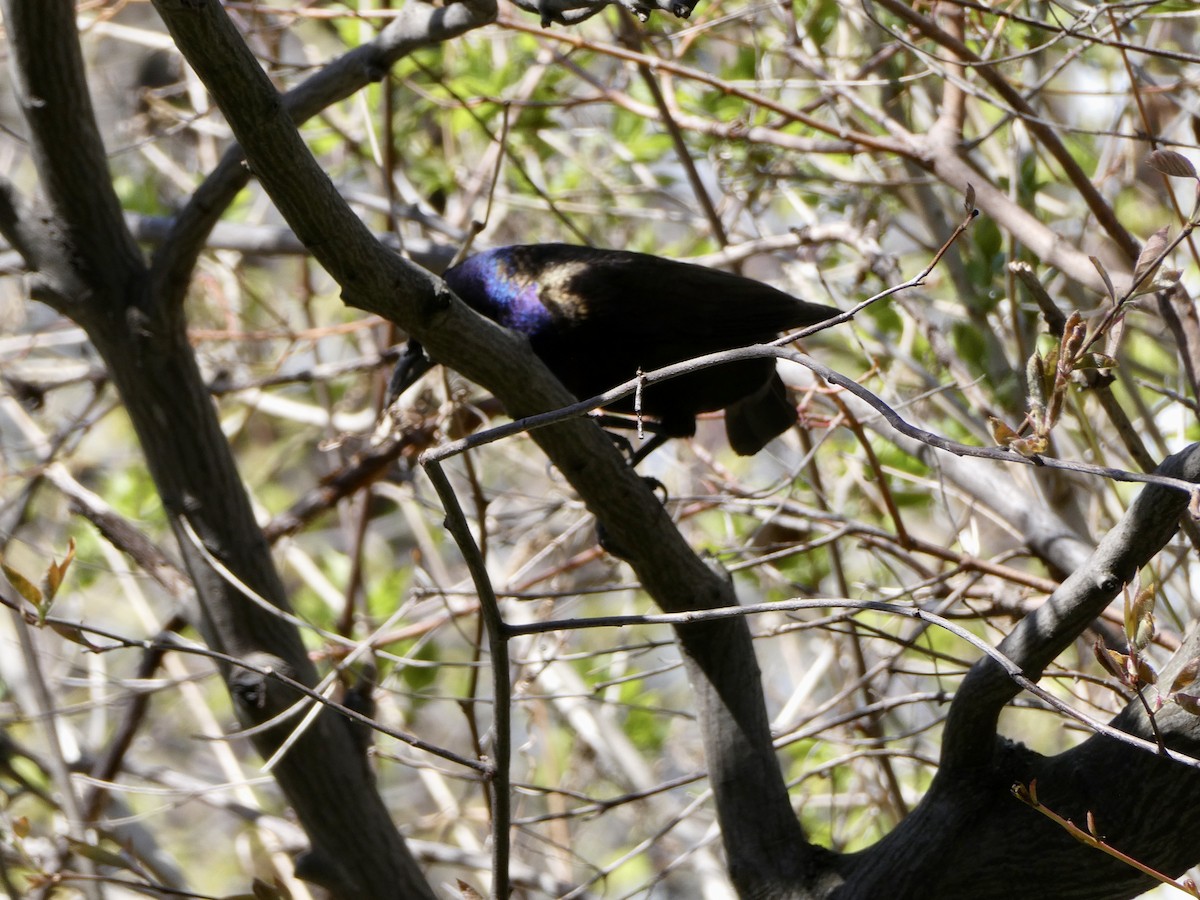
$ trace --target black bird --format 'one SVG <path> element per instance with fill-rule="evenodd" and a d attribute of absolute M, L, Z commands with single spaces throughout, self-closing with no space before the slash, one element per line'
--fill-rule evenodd
<path fill-rule="evenodd" d="M 575 396 L 586 400 L 636 376 L 638 369 L 646 372 L 706 354 L 772 340 L 783 330 L 816 324 L 838 314 L 835 309 L 802 301 L 760 282 L 718 270 L 639 253 L 560 244 L 534 244 L 502 247 L 472 256 L 443 274 L 447 284 L 469 306 L 500 324 L 527 336 L 533 350 Z M 643 415 L 656 419 L 662 438 L 694 435 L 696 414 L 725 409 L 728 441 L 738 455 L 751 456 L 797 421 L 797 414 L 776 371 L 773 357 L 730 362 L 645 387 L 640 405 Z M 417 342 L 410 341 L 389 386 L 394 398 L 432 365 Z M 634 412 L 632 395 L 612 405 L 615 411 Z"/>

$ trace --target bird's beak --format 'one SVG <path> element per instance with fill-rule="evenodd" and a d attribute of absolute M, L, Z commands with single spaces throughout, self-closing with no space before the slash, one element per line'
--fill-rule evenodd
<path fill-rule="evenodd" d="M 404 349 L 389 380 L 385 402 L 385 408 L 389 407 L 426 372 L 434 365 L 433 361 L 428 357 L 420 343 L 415 340 L 409 340 Z"/>

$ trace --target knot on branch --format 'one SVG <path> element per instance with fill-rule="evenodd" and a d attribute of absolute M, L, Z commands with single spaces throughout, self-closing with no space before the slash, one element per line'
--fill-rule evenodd
<path fill-rule="evenodd" d="M 300 694 L 275 676 L 292 677 L 291 667 L 282 659 L 272 654 L 256 652 L 244 657 L 245 667 L 234 670 L 229 679 L 229 687 L 240 714 L 251 721 L 261 722 L 283 712 L 299 698 Z"/>

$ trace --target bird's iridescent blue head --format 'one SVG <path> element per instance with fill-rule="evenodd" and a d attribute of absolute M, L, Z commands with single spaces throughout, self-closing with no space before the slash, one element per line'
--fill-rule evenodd
<path fill-rule="evenodd" d="M 510 248 L 499 248 L 472 256 L 446 272 L 443 278 L 455 293 L 474 309 L 506 327 L 528 335 L 534 335 L 551 322 L 550 313 L 540 300 L 538 283 L 521 269 Z"/>

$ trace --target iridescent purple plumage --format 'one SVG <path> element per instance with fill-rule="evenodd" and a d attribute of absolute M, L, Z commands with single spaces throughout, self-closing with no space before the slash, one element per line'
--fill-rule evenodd
<path fill-rule="evenodd" d="M 822 321 L 836 314 L 836 310 L 802 301 L 762 283 L 721 271 L 638 253 L 556 244 L 534 244 L 503 247 L 475 255 L 445 273 L 445 281 L 471 308 L 528 337 L 533 350 L 577 398 L 589 398 L 645 372 L 710 353 L 772 340 L 780 331 Z M 774 358 L 742 359 L 650 385 L 641 392 L 640 414 L 658 420 L 658 432 L 671 438 L 693 435 L 697 414 L 724 409 L 730 446 L 741 455 L 752 455 L 797 421 L 797 414 L 776 371 Z M 418 344 L 397 369 L 400 389 L 423 370 L 424 355 Z M 632 413 L 635 401 L 631 397 L 614 403 L 612 409 Z"/>
<path fill-rule="evenodd" d="M 539 298 L 538 284 L 521 275 L 514 267 L 502 248 L 472 256 L 445 273 L 444 280 L 468 305 L 504 326 L 530 336 L 537 334 L 551 322 L 551 314 Z"/>

